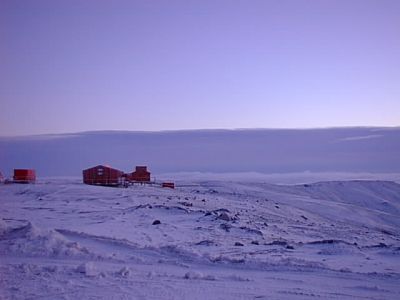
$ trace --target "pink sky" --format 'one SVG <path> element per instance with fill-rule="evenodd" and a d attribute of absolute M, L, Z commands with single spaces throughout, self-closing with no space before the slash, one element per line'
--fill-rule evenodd
<path fill-rule="evenodd" d="M 0 6 L 0 135 L 12 135 L 71 132 L 91 130 L 157 130 L 211 128 L 286 128 L 371 125 L 380 126 L 400 126 L 400 1 L 393 0 L 281 1 L 89 1 L 20 1 L 2 0 Z"/>

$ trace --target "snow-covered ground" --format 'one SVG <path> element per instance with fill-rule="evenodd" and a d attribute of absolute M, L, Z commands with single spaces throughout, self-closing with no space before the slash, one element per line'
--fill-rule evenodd
<path fill-rule="evenodd" d="M 128 188 L 110 188 L 83 185 L 79 179 L 47 179 L 32 185 L 0 185 L 0 298 L 9 299 L 273 299 L 400 299 L 400 184 L 387 181 L 333 181 L 296 185 L 276 185 L 257 180 L 244 182 L 239 179 L 197 180 L 192 179 L 180 180 L 177 190 L 163 189 L 157 186 L 135 186 Z"/>

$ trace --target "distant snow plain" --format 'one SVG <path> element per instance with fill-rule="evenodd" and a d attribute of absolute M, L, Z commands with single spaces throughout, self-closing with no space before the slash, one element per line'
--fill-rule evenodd
<path fill-rule="evenodd" d="M 264 174 L 311 173 L 319 172 L 364 173 L 400 173 L 400 128 L 362 128 L 294 129 L 213 130 L 150 132 L 135 132 L 113 131 L 92 132 L 58 135 L 47 135 L 16 137 L 0 137 L 0 171 L 9 176 L 14 168 L 35 168 L 39 176 L 80 176 L 83 169 L 100 164 L 107 164 L 127 172 L 132 171 L 135 165 L 148 165 L 153 174 L 185 172 L 228 173 L 254 172 Z"/>

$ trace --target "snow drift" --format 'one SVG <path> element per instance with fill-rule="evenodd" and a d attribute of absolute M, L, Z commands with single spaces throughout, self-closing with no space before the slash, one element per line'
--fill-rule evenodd
<path fill-rule="evenodd" d="M 384 181 L 343 181 L 310 183 L 298 185 L 273 185 L 261 181 L 251 182 L 223 180 L 184 182 L 174 190 L 151 186 L 133 186 L 129 188 L 110 188 L 84 185 L 77 180 L 48 180 L 32 185 L 0 185 L 0 294 L 7 299 L 49 298 L 63 298 L 130 299 L 139 296 L 144 299 L 249 299 L 268 298 L 275 299 L 308 298 L 335 299 L 398 299 L 400 294 L 400 209 L 400 184 Z"/>

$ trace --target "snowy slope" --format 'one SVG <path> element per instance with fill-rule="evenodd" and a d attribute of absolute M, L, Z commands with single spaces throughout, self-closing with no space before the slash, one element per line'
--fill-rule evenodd
<path fill-rule="evenodd" d="M 243 182 L 228 180 L 198 181 L 184 180 L 176 190 L 162 189 L 156 186 L 136 186 L 125 189 L 81 185 L 80 180 L 47 180 L 34 185 L 0 185 L 0 192 L 0 294 L 7 299 L 43 298 L 48 299 L 100 298 L 131 299 L 305 299 L 313 298 L 334 299 L 400 299 L 400 184 L 384 181 L 341 181 L 296 185 L 277 185 L 260 182 Z M 160 224 L 152 225 L 158 219 Z"/>

